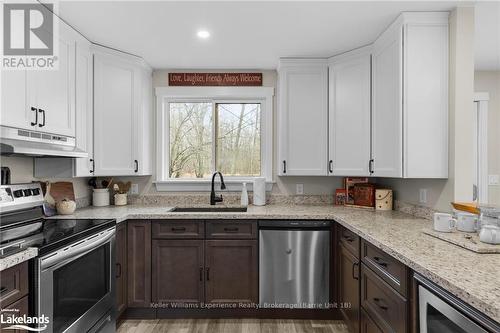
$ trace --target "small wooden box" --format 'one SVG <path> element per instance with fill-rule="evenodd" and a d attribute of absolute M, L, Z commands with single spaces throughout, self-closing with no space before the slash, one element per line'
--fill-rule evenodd
<path fill-rule="evenodd" d="M 375 184 L 367 183 L 359 183 L 354 185 L 354 205 L 358 206 L 375 207 L 375 191 L 376 187 Z"/>

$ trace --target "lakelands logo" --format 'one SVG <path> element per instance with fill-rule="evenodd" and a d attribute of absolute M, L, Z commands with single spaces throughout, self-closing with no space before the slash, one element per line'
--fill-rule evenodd
<path fill-rule="evenodd" d="M 45 4 L 35 3 L 6 2 L 2 6 L 3 30 L 2 35 L 3 39 L 2 46 L 2 69 L 7 70 L 50 70 L 57 69 L 58 63 L 57 59 L 58 47 L 57 38 L 58 26 L 55 22 L 55 17 L 53 13 L 55 9 L 54 4 L 44 3 Z"/>
<path fill-rule="evenodd" d="M 23 330 L 37 332 L 41 332 L 47 329 L 49 322 L 49 318 L 43 314 L 39 317 L 32 317 L 24 315 L 19 315 L 19 309 L 3 309 L 0 315 L 0 323 L 3 327 L 2 330 Z"/>

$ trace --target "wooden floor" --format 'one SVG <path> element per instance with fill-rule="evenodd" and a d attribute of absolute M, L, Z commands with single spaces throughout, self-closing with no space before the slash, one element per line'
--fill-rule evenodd
<path fill-rule="evenodd" d="M 158 319 L 156 320 L 124 320 L 120 322 L 116 332 L 121 333 L 142 333 L 157 332 L 180 333 L 348 333 L 347 328 L 342 321 L 290 320 L 252 319 Z"/>

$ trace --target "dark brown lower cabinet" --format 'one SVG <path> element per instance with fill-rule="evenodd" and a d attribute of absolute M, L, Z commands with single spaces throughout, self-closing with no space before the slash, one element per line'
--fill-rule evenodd
<path fill-rule="evenodd" d="M 120 317 L 123 312 L 127 307 L 127 224 L 128 223 L 124 222 L 117 225 L 116 230 L 115 248 L 116 254 L 116 295 L 117 317 Z"/>
<path fill-rule="evenodd" d="M 203 302 L 204 296 L 204 280 L 205 276 L 204 267 L 204 240 L 158 240 L 154 239 L 152 243 L 152 297 L 154 302 L 162 303 L 171 306 L 171 303 L 199 303 Z"/>
<path fill-rule="evenodd" d="M 361 330 L 360 328 L 360 333 L 383 333 L 383 331 L 379 329 L 377 325 L 375 323 L 368 315 L 363 309 L 361 312 L 361 319 L 360 324 Z"/>
<path fill-rule="evenodd" d="M 127 256 L 128 272 L 127 276 L 128 290 L 128 307 L 150 307 L 151 303 L 151 223 L 147 220 L 129 220 L 127 227 L 127 243 L 128 249 Z"/>
<path fill-rule="evenodd" d="M 5 307 L 2 307 L 2 310 L 6 310 L 11 309 L 17 312 L 11 311 L 5 311 L 2 315 L 5 321 L 7 317 L 21 317 L 29 314 L 29 296 L 27 295 L 22 298 L 11 304 Z M 11 333 L 15 333 L 28 332 L 25 330 L 7 330 L 7 332 Z M 6 327 L 11 326 L 10 324 L 6 323 L 1 325 L 0 331 Z"/>
<path fill-rule="evenodd" d="M 257 240 L 207 240 L 205 254 L 206 286 L 206 303 L 258 303 L 258 276 L 257 271 L 258 267 L 257 244 Z"/>
<path fill-rule="evenodd" d="M 339 264 L 338 268 L 339 286 L 339 295 L 340 309 L 350 333 L 359 333 L 360 308 L 360 283 L 359 279 L 360 275 L 360 264 L 359 259 L 354 256 L 345 246 L 341 245 L 339 247 Z"/>

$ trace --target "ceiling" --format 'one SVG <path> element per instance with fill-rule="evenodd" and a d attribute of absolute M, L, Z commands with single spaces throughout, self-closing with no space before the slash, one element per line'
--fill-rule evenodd
<path fill-rule="evenodd" d="M 280 2 L 246 1 L 221 2 L 203 1 L 199 2 L 145 1 L 63 1 L 59 3 L 59 14 L 92 41 L 141 56 L 154 68 L 267 69 L 277 68 L 278 57 L 288 56 L 299 57 L 327 57 L 371 43 L 402 11 L 435 11 L 450 10 L 456 6 L 456 1 L 438 1 L 424 2 L 420 1 L 380 2 L 314 2 L 310 1 Z M 485 37 L 479 39 L 476 56 L 482 67 L 496 65 L 495 53 L 498 58 L 498 46 L 493 56 L 489 53 L 495 48 L 487 36 L 492 32 L 483 24 L 478 24 Z M 488 16 L 488 24 L 498 24 L 498 16 L 493 15 L 490 9 L 486 8 L 483 14 Z M 206 40 L 199 39 L 196 34 L 199 29 L 207 29 L 212 36 Z"/>

